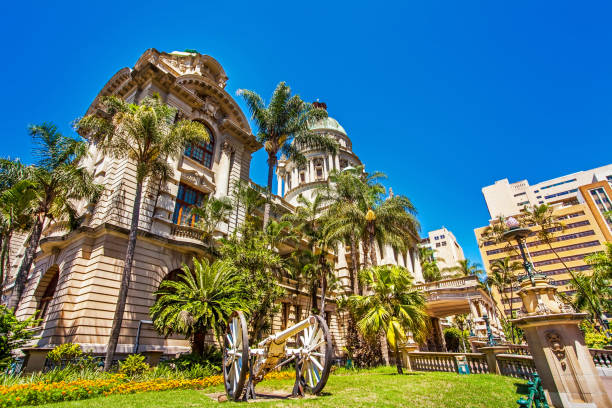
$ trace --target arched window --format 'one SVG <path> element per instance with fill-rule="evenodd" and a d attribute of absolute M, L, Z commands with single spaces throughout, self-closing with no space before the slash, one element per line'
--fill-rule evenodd
<path fill-rule="evenodd" d="M 59 270 L 56 270 L 52 275 L 50 280 L 47 285 L 38 303 L 37 310 L 39 310 L 38 318 L 45 320 L 51 303 L 55 294 L 57 287 L 59 276 Z"/>
<path fill-rule="evenodd" d="M 191 143 L 187 145 L 184 154 L 208 168 L 212 168 L 213 157 L 214 147 L 214 138 L 212 133 L 208 127 L 206 127 L 207 132 L 210 140 L 208 143 Z"/>

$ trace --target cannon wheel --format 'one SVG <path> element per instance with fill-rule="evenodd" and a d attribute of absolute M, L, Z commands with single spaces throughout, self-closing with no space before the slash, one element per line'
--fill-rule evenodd
<path fill-rule="evenodd" d="M 298 333 L 297 338 L 298 346 L 305 348 L 303 355 L 296 361 L 296 380 L 295 389 L 301 389 L 313 394 L 317 394 L 321 392 L 325 385 L 328 379 L 332 362 L 332 343 L 330 333 L 327 325 L 325 321 L 322 317 L 317 315 L 315 324 Z"/>
<path fill-rule="evenodd" d="M 242 398 L 249 369 L 249 356 L 248 335 L 246 321 L 242 311 L 235 311 L 230 318 L 224 334 L 223 363 L 223 369 L 224 383 L 228 399 L 238 401 Z"/>

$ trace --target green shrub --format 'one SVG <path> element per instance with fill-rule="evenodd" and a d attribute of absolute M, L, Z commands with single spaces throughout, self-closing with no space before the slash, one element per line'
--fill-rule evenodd
<path fill-rule="evenodd" d="M 56 347 L 47 354 L 47 358 L 59 365 L 63 362 L 70 362 L 75 360 L 83 355 L 83 352 L 79 344 L 70 343 L 66 343 Z"/>
<path fill-rule="evenodd" d="M 28 329 L 39 324 L 41 320 L 31 317 L 22 321 L 18 320 L 12 310 L 4 306 L 0 305 L 0 368 L 4 368 L 10 365 L 14 360 L 13 351 L 22 347 L 34 337 L 34 333 Z"/>
<path fill-rule="evenodd" d="M 175 359 L 165 361 L 161 364 L 170 366 L 171 368 L 175 368 L 182 371 L 190 370 L 192 367 L 197 366 L 205 367 L 209 366 L 217 372 L 220 372 L 220 368 L 222 364 L 222 352 L 213 345 L 203 347 L 204 351 L 202 355 L 194 354 L 184 354 Z"/>
<path fill-rule="evenodd" d="M 131 354 L 123 361 L 119 362 L 119 372 L 128 376 L 132 377 L 137 375 L 141 375 L 149 369 L 149 365 L 144 361 L 145 357 L 139 354 Z"/>
<path fill-rule="evenodd" d="M 445 338 L 446 347 L 449 352 L 459 352 L 461 347 L 463 349 L 463 339 L 466 333 L 463 333 L 458 329 L 454 327 L 450 327 L 443 330 L 444 340 Z"/>
<path fill-rule="evenodd" d="M 605 334 L 597 330 L 593 324 L 589 320 L 584 320 L 580 325 L 580 327 L 583 332 L 585 336 L 585 343 L 588 348 L 601 349 L 608 345 L 612 344 L 612 338 L 608 338 Z"/>

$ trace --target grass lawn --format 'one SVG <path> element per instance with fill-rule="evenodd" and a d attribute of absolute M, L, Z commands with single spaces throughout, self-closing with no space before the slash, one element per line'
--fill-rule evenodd
<path fill-rule="evenodd" d="M 472 375 L 460 375 L 452 373 L 411 373 L 401 376 L 396 375 L 393 368 L 386 367 L 373 370 L 366 370 L 354 373 L 340 373 L 331 375 L 322 395 L 303 399 L 279 399 L 258 402 L 256 406 L 269 407 L 301 406 L 306 407 L 362 407 L 366 406 L 387 407 L 407 406 L 422 407 L 447 407 L 454 408 L 477 407 L 487 408 L 502 407 L 516 407 L 516 400 L 523 395 L 525 381 L 507 377 L 484 374 Z M 221 404 L 211 398 L 210 394 L 223 392 L 222 385 L 202 390 L 189 390 L 152 392 L 96 398 L 88 400 L 67 402 L 46 405 L 55 408 L 83 407 L 136 408 L 166 407 L 164 408 L 230 406 L 245 405 L 227 402 Z M 289 380 L 270 380 L 259 384 L 256 388 L 257 393 L 274 390 L 282 390 L 289 394 L 292 388 L 293 382 Z"/>

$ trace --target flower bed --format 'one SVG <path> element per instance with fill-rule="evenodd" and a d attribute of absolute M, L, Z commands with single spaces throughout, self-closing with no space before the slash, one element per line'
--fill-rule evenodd
<path fill-rule="evenodd" d="M 177 389 L 200 389 L 223 384 L 223 375 L 215 375 L 199 379 L 188 380 L 184 379 L 158 379 L 146 381 L 131 381 L 121 374 L 116 374 L 109 379 L 97 380 L 80 380 L 69 382 L 43 382 L 5 386 L 0 386 L 0 408 L 16 407 L 27 405 L 40 405 L 55 402 L 85 399 L 116 394 L 126 394 L 153 391 L 159 391 Z M 291 379 L 295 376 L 294 372 L 284 371 L 269 373 L 264 379 Z"/>

